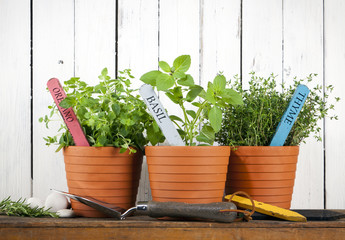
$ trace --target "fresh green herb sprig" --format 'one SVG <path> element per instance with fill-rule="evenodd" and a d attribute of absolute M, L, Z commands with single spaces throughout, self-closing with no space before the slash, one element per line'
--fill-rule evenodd
<path fill-rule="evenodd" d="M 122 153 L 129 149 L 130 152 L 137 152 L 133 147 L 141 149 L 149 142 L 153 145 L 164 141 L 164 137 L 154 119 L 147 113 L 145 104 L 135 90 L 130 88 L 131 82 L 134 78 L 129 70 L 120 71 L 120 76 L 116 79 L 112 79 L 108 74 L 107 68 L 104 68 L 99 76 L 100 82 L 95 86 L 90 86 L 86 83 L 78 78 L 73 78 L 64 82 L 64 86 L 67 96 L 64 100 L 60 102 L 60 106 L 66 109 L 72 107 L 74 110 L 90 145 L 98 147 L 105 146 L 111 146 L 120 147 Z M 57 151 L 66 146 L 74 145 L 72 137 L 64 123 L 59 130 L 63 132 L 60 136 L 46 137 L 46 145 L 59 144 Z M 47 128 L 55 115 L 59 115 L 57 108 L 54 104 L 48 107 L 51 114 L 39 119 L 40 122 L 45 122 Z"/>
<path fill-rule="evenodd" d="M 300 84 L 311 85 L 316 74 L 311 74 L 305 78 L 299 80 L 295 77 L 292 85 L 288 86 L 284 84 L 277 86 L 276 76 L 272 74 L 269 78 L 258 77 L 252 71 L 248 90 L 243 89 L 239 78 L 235 77 L 234 81 L 227 83 L 232 87 L 241 93 L 243 97 L 244 104 L 240 106 L 230 106 L 225 109 L 224 117 L 221 129 L 216 136 L 216 141 L 223 145 L 240 146 L 268 146 L 285 111 L 289 103 L 296 88 Z M 330 115 L 330 111 L 334 110 L 334 104 L 326 104 L 330 93 L 334 90 L 332 85 L 324 87 L 317 85 L 312 88 L 300 113 L 290 132 L 284 145 L 287 146 L 293 146 L 298 145 L 313 133 L 317 140 L 321 140 L 321 129 L 318 125 L 319 120 Z M 330 119 L 337 119 L 337 115 L 332 115 Z M 335 98 L 335 102 L 339 101 L 339 98 Z"/>
<path fill-rule="evenodd" d="M 51 217 L 58 218 L 58 214 L 49 211 L 49 209 L 44 209 L 44 207 L 38 208 L 40 207 L 36 207 L 32 208 L 27 204 L 25 203 L 26 199 L 20 199 L 17 201 L 13 201 L 8 197 L 0 202 L 0 214 L 5 214 L 9 216 L 14 216 L 35 217 Z"/>
<path fill-rule="evenodd" d="M 215 133 L 219 131 L 221 127 L 222 117 L 222 109 L 232 105 L 238 105 L 242 104 L 242 96 L 232 89 L 226 87 L 226 78 L 221 74 L 217 75 L 212 82 L 208 82 L 207 89 L 205 89 L 201 86 L 196 84 L 192 76 L 186 73 L 190 67 L 191 63 L 191 59 L 189 55 L 183 55 L 176 58 L 171 66 L 163 60 L 158 63 L 162 71 L 150 71 L 139 78 L 145 83 L 157 88 L 158 91 L 163 91 L 169 99 L 180 107 L 183 113 L 183 119 L 174 115 L 170 115 L 170 118 L 177 127 L 179 133 L 186 145 L 191 146 L 196 145 L 195 140 L 206 144 L 213 145 L 215 138 Z M 188 104 L 194 105 L 194 109 L 187 109 Z M 201 130 L 198 129 L 201 124 L 203 126 Z"/>

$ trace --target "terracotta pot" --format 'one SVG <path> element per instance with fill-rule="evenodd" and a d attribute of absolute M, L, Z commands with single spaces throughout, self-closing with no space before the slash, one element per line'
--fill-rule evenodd
<path fill-rule="evenodd" d="M 285 146 L 281 147 L 259 146 L 239 146 L 236 150 L 232 151 L 230 157 L 226 188 L 226 194 L 230 194 L 237 191 L 245 191 L 255 200 L 267 203 L 288 209 L 290 208 L 294 184 L 296 168 L 299 150 L 299 146 Z"/>
<path fill-rule="evenodd" d="M 120 148 L 108 147 L 83 147 L 71 146 L 63 149 L 67 182 L 70 193 L 83 196 L 89 196 L 108 203 L 127 209 L 135 205 L 141 170 L 142 158 L 142 154 L 140 150 L 136 154 L 123 153 L 119 153 Z M 86 217 L 105 217 L 107 216 L 77 201 L 71 200 L 72 208 L 78 215 Z"/>
<path fill-rule="evenodd" d="M 164 202 L 171 201 L 193 203 L 206 203 L 222 201 L 223 196 L 230 153 L 230 147 L 224 146 L 150 146 L 145 148 L 146 157 L 147 157 L 148 168 L 152 197 L 154 201 L 160 201 Z"/>

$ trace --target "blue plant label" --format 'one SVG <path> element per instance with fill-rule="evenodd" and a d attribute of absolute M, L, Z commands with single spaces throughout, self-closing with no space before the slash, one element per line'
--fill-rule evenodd
<path fill-rule="evenodd" d="M 140 87 L 139 91 L 141 96 L 146 104 L 148 108 L 164 135 L 169 144 L 169 145 L 176 146 L 185 146 L 185 144 L 181 138 L 175 127 L 173 123 L 170 119 L 164 108 L 153 89 L 151 85 L 145 84 Z"/>
<path fill-rule="evenodd" d="M 303 85 L 299 85 L 296 89 L 288 106 L 281 119 L 281 120 L 271 141 L 270 146 L 283 146 L 293 125 L 296 120 L 298 115 L 304 104 L 310 91 L 307 86 Z"/>

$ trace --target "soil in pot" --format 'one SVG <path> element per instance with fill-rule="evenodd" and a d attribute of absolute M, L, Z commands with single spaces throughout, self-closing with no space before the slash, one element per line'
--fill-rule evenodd
<path fill-rule="evenodd" d="M 259 146 L 238 146 L 235 151 L 231 151 L 226 187 L 226 194 L 230 194 L 237 191 L 244 191 L 256 200 L 266 203 L 289 209 L 290 208 L 294 184 L 296 168 L 299 150 L 299 146 L 285 146 L 281 147 Z"/>
<path fill-rule="evenodd" d="M 229 158 L 230 152 L 230 147 L 222 146 L 150 146 L 145 148 L 148 166 L 151 191 L 153 200 L 165 202 L 169 201 L 193 203 L 200 203 L 221 202 L 223 197 Z"/>
<path fill-rule="evenodd" d="M 124 153 L 119 153 L 120 149 L 112 147 L 83 147 L 71 146 L 64 149 L 64 157 L 67 182 L 70 193 L 82 196 L 89 196 L 104 202 L 112 204 L 122 208 L 127 209 L 135 205 L 141 170 L 142 160 L 142 154 L 139 150 L 134 154 L 129 154 L 128 151 Z M 77 215 L 87 217 L 107 217 L 104 214 L 79 202 L 71 200 L 72 208 Z"/>

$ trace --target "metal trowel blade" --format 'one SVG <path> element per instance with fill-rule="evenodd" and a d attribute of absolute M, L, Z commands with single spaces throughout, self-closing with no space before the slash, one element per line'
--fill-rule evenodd
<path fill-rule="evenodd" d="M 53 189 L 52 190 L 54 191 L 64 195 L 82 203 L 99 211 L 111 217 L 116 218 L 120 220 L 122 219 L 121 214 L 121 213 L 125 211 L 125 209 L 116 206 L 102 201 L 96 199 L 91 197 L 85 197 L 61 191 Z"/>

